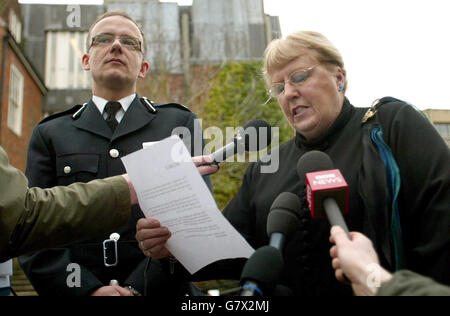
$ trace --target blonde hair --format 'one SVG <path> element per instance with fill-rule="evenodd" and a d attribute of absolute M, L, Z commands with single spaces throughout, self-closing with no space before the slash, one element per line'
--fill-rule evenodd
<path fill-rule="evenodd" d="M 341 68 L 345 79 L 344 92 L 347 90 L 347 81 L 346 72 L 342 56 L 335 46 L 324 36 L 318 32 L 310 31 L 298 31 L 291 34 L 284 39 L 277 39 L 272 41 L 265 50 L 263 72 L 268 88 L 272 83 L 271 78 L 271 74 L 278 69 L 282 68 L 302 55 L 310 54 L 320 63 L 338 66 Z"/>
<path fill-rule="evenodd" d="M 90 26 L 88 34 L 86 41 L 86 48 L 88 53 L 90 48 L 91 42 L 91 32 L 95 25 L 101 21 L 102 20 L 109 17 L 116 16 L 120 16 L 125 18 L 131 21 L 136 25 L 139 30 L 142 37 L 143 38 L 142 47 L 143 56 L 145 57 L 146 49 L 146 41 L 145 36 L 142 30 L 135 20 L 128 14 L 126 12 L 120 11 L 111 11 L 103 14 L 99 16 L 98 17 L 94 23 Z"/>

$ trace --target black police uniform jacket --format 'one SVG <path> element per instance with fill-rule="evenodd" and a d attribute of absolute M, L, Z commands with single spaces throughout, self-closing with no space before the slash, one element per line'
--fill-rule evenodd
<path fill-rule="evenodd" d="M 184 139 L 185 144 L 192 144 L 190 153 L 194 153 L 194 138 L 201 142 L 203 148 L 201 127 L 195 128 L 197 116 L 181 105 L 172 103 L 159 106 L 137 95 L 113 134 L 92 100 L 83 107 L 78 106 L 68 111 L 46 118 L 35 128 L 30 141 L 26 174 L 29 180 L 29 185 L 46 188 L 58 185 L 68 185 L 75 182 L 86 182 L 126 173 L 121 158 L 142 148 L 144 142 L 159 141 L 170 136 L 175 128 L 188 128 L 191 136 L 190 142 Z M 128 285 L 139 288 L 138 282 L 143 282 L 143 275 L 133 273 L 139 265 L 144 265 L 145 259 L 135 239 L 137 220 L 144 216 L 138 206 L 134 206 L 128 225 L 115 232 L 121 235 L 118 244 L 118 265 L 114 267 L 106 267 L 104 263 L 103 241 L 109 239 L 111 232 L 88 242 L 21 257 L 19 261 L 35 289 L 41 295 L 88 295 L 100 287 L 109 285 L 111 279 L 117 280 L 121 286 Z M 80 265 L 80 271 L 75 270 L 73 263 Z M 210 179 L 205 176 L 205 180 L 211 188 Z M 115 216 L 115 210 L 111 210 L 111 216 Z M 79 275 L 81 282 L 75 282 Z"/>

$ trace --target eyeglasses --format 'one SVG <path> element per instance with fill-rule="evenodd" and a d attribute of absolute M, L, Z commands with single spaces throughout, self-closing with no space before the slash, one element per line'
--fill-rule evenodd
<path fill-rule="evenodd" d="M 108 46 L 112 44 L 115 40 L 117 38 L 119 39 L 120 44 L 131 50 L 134 50 L 142 52 L 141 48 L 142 45 L 140 40 L 131 36 L 121 36 L 117 37 L 113 35 L 112 34 L 104 33 L 105 34 L 100 34 L 93 37 L 92 39 L 91 46 L 89 47 L 96 46 Z"/>
<path fill-rule="evenodd" d="M 320 65 L 320 63 L 305 69 L 295 71 L 289 75 L 289 83 L 294 84 L 292 85 L 298 86 L 302 84 L 309 78 L 309 74 L 311 70 Z M 276 98 L 283 94 L 285 91 L 285 82 L 279 82 L 281 83 L 276 83 L 272 84 L 269 90 L 269 94 L 273 97 Z"/>

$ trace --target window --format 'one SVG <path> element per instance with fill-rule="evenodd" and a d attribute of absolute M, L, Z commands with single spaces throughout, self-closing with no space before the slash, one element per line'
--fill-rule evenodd
<path fill-rule="evenodd" d="M 438 132 L 442 137 L 450 137 L 450 124 L 435 123 L 434 125 Z"/>
<path fill-rule="evenodd" d="M 9 21 L 9 27 L 10 31 L 17 43 L 20 43 L 21 41 L 21 31 L 22 27 L 21 22 L 17 15 L 16 14 L 13 10 L 10 10 Z"/>
<path fill-rule="evenodd" d="M 85 43 L 88 32 L 47 32 L 46 37 L 46 74 L 45 76 L 46 86 L 51 89 L 88 89 L 91 85 L 91 80 L 90 73 L 82 69 L 82 57 L 86 50 Z"/>
<path fill-rule="evenodd" d="M 8 118 L 8 127 L 14 132 L 21 137 L 22 129 L 22 123 L 23 101 L 24 81 L 24 77 L 16 67 L 12 63 L 10 74 L 10 90 L 9 95 Z"/>

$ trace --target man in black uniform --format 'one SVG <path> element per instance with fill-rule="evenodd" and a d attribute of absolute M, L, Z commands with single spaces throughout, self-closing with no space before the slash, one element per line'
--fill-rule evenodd
<path fill-rule="evenodd" d="M 144 78 L 149 69 L 149 63 L 144 60 L 145 52 L 145 42 L 144 35 L 135 22 L 125 13 L 109 12 L 99 17 L 89 31 L 87 46 L 88 50 L 82 59 L 83 67 L 86 71 L 91 71 L 93 80 L 93 98 L 86 104 L 44 119 L 35 129 L 29 145 L 27 173 L 30 186 L 49 187 L 87 181 L 126 173 L 120 158 L 142 148 L 144 142 L 159 141 L 170 136 L 175 129 L 182 127 L 190 131 L 191 138 L 183 140 L 190 145 L 192 155 L 195 148 L 195 141 L 200 142 L 200 150 L 203 146 L 201 129 L 195 128 L 196 116 L 186 108 L 178 104 L 158 105 L 136 94 L 136 83 L 138 78 Z M 135 237 L 136 222 L 143 214 L 137 206 L 133 211 L 127 226 L 90 242 L 21 257 L 20 262 L 31 282 L 40 295 L 100 295 L 105 296 L 134 294 L 134 288 L 143 288 L 136 283 L 143 282 L 143 275 L 135 271 L 142 271 L 145 257 L 139 249 Z M 69 275 L 68 267 L 73 262 L 81 267 L 81 287 L 69 287 L 67 281 Z M 116 280 L 121 287 L 110 286 L 111 280 Z M 205 178 L 206 183 L 210 186 L 209 178 Z"/>

